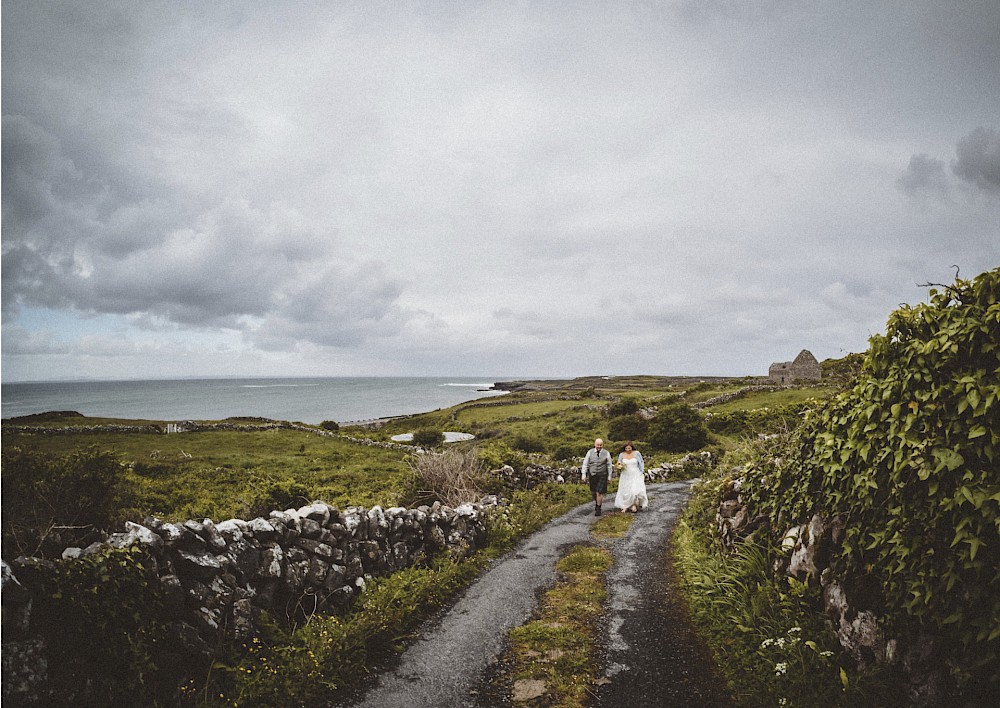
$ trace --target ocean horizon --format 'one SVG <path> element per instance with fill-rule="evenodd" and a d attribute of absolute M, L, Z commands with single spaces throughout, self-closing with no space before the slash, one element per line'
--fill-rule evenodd
<path fill-rule="evenodd" d="M 146 420 L 217 420 L 232 417 L 251 416 L 316 424 L 328 419 L 343 423 L 427 412 L 482 398 L 500 395 L 505 392 L 488 390 L 496 382 L 516 380 L 512 377 L 483 377 L 210 377 L 163 379 L 43 381 L 3 383 L 0 387 L 0 405 L 3 419 L 53 411 L 76 411 L 86 416 Z"/>

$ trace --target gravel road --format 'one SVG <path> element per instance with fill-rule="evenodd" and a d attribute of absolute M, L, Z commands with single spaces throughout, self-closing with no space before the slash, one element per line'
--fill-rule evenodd
<path fill-rule="evenodd" d="M 556 583 L 555 563 L 571 545 L 590 541 L 589 528 L 594 520 L 592 503 L 579 507 L 546 525 L 501 559 L 464 591 L 451 609 L 422 628 L 422 637 L 403 653 L 397 665 L 379 676 L 377 683 L 350 705 L 360 707 L 407 706 L 444 708 L 481 706 L 494 703 L 478 690 L 504 647 L 507 631 L 528 621 L 540 593 Z M 616 559 L 609 576 L 610 594 L 599 640 L 610 682 L 600 689 L 600 706 L 679 705 L 723 705 L 702 689 L 683 694 L 702 698 L 701 703 L 686 703 L 682 694 L 676 694 L 677 702 L 660 703 L 660 691 L 666 673 L 660 661 L 672 661 L 676 646 L 665 654 L 656 650 L 657 636 L 644 631 L 647 620 L 656 619 L 649 629 L 669 623 L 677 607 L 664 614 L 656 609 L 663 599 L 666 538 L 689 494 L 690 482 L 649 484 L 650 507 L 638 515 L 626 537 L 610 544 Z M 696 651 L 694 662 L 683 659 L 677 673 L 684 684 L 712 683 L 712 676 L 704 670 L 705 653 Z M 668 634 L 675 640 L 687 641 L 691 638 L 668 628 Z M 605 509 L 611 508 L 613 499 L 605 500 Z M 686 676 L 693 668 L 698 676 Z"/>

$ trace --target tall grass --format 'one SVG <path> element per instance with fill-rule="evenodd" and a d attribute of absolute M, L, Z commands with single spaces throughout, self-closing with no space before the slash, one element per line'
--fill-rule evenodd
<path fill-rule="evenodd" d="M 893 696 L 881 695 L 876 688 L 877 675 L 856 673 L 820 614 L 819 590 L 789 578 L 776 577 L 771 569 L 778 550 L 748 542 L 740 544 L 730 556 L 714 547 L 695 503 L 679 522 L 672 540 L 674 559 L 697 626 L 709 644 L 727 678 L 737 706 L 895 706 Z"/>

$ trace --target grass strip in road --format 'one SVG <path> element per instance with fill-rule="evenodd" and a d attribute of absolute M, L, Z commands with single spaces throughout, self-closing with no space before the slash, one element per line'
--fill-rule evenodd
<path fill-rule="evenodd" d="M 556 567 L 560 578 L 552 589 L 546 592 L 532 620 L 510 632 L 511 648 L 507 651 L 512 660 L 511 678 L 515 705 L 581 707 L 588 703 L 594 678 L 594 633 L 607 593 L 603 577 L 613 561 L 610 551 L 595 545 L 584 544 L 576 547 L 557 562 Z"/>

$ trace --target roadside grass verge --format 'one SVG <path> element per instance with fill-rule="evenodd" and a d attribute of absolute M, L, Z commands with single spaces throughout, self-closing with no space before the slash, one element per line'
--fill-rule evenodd
<path fill-rule="evenodd" d="M 514 493 L 510 503 L 500 508 L 488 521 L 488 546 L 466 560 L 457 560 L 444 556 L 433 559 L 424 567 L 404 569 L 391 576 L 370 580 L 353 606 L 344 616 L 316 614 L 298 628 L 284 629 L 272 623 L 260 637 L 237 648 L 214 664 L 206 679 L 188 681 L 179 691 L 184 704 L 204 706 L 248 706 L 327 705 L 344 692 L 358 686 L 376 670 L 381 658 L 403 649 L 420 622 L 451 601 L 457 591 L 469 584 L 487 565 L 544 524 L 587 501 L 589 493 L 584 485 L 542 484 L 530 492 Z"/>
<path fill-rule="evenodd" d="M 695 499 L 678 524 L 672 539 L 672 550 L 682 589 L 692 610 L 694 623 L 710 647 L 729 684 L 729 688 L 737 706 L 754 707 L 763 705 L 782 706 L 897 706 L 892 696 L 880 695 L 877 675 L 853 672 L 818 610 L 817 590 L 789 578 L 775 578 L 771 568 L 776 551 L 749 543 L 742 544 L 729 556 L 711 546 L 702 503 Z"/>

